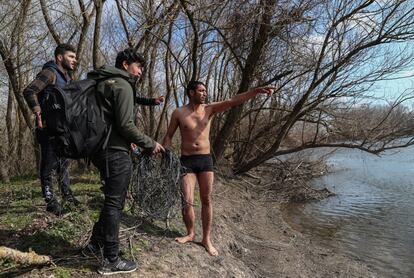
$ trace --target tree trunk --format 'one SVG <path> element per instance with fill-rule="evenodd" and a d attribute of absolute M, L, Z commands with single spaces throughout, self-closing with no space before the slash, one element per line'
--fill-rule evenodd
<path fill-rule="evenodd" d="M 8 144 L 9 148 L 8 153 L 11 154 L 13 149 L 12 144 L 13 146 L 13 126 L 12 122 L 13 106 L 13 91 L 9 81 L 9 89 L 7 105 L 6 118 L 6 124 L 7 134 Z"/>
<path fill-rule="evenodd" d="M 258 35 L 252 46 L 244 67 L 242 71 L 242 77 L 237 94 L 247 91 L 251 85 L 254 76 L 255 70 L 259 63 L 266 44 L 269 38 L 269 34 L 271 30 L 271 10 L 275 4 L 275 0 L 266 0 L 264 4 L 264 9 L 261 18 Z M 228 113 L 224 125 L 223 125 L 213 143 L 213 151 L 215 160 L 220 160 L 224 152 L 227 139 L 228 139 L 233 131 L 233 129 L 241 114 L 243 109 L 243 104 L 232 108 Z"/>
<path fill-rule="evenodd" d="M 165 102 L 161 113 L 156 132 L 154 138 L 157 142 L 159 140 L 158 139 L 161 127 L 163 122 L 164 116 L 166 113 L 171 93 L 171 89 L 170 70 L 170 62 L 171 58 L 170 47 L 172 35 L 172 32 L 173 22 L 172 22 L 169 27 L 168 33 L 168 37 L 164 63 L 165 73 L 166 90 L 167 92 L 165 98 Z"/>
<path fill-rule="evenodd" d="M 28 153 L 25 147 L 26 143 L 25 141 L 24 143 L 24 138 L 25 132 L 27 128 L 23 120 L 22 114 L 18 112 L 18 122 L 19 126 L 18 135 L 17 141 L 18 139 L 17 148 L 17 164 L 16 164 L 19 175 L 23 173 L 22 163 L 20 162 L 24 161 L 23 155 Z"/>
<path fill-rule="evenodd" d="M 158 51 L 158 42 L 156 42 L 151 52 L 150 59 L 149 67 L 148 68 L 148 97 L 152 98 L 156 96 L 155 88 L 154 83 L 155 80 L 154 75 L 156 62 L 156 58 Z M 153 137 L 155 133 L 155 111 L 154 106 L 149 106 L 148 109 L 149 122 L 148 135 L 151 137 Z"/>
<path fill-rule="evenodd" d="M 6 49 L 2 41 L 0 41 L 0 56 L 1 56 L 8 75 L 11 86 L 16 99 L 20 110 L 22 113 L 26 123 L 29 128 L 33 128 L 33 125 L 31 117 L 32 114 L 30 110 L 27 106 L 21 93 L 20 92 L 20 88 L 16 71 L 15 70 L 16 68 L 12 61 L 10 54 Z"/>
<path fill-rule="evenodd" d="M 95 8 L 96 9 L 95 24 L 93 42 L 93 58 L 92 56 L 93 64 L 93 69 L 97 69 L 102 66 L 99 50 L 100 38 L 101 23 L 103 7 L 105 0 L 94 0 Z"/>
<path fill-rule="evenodd" d="M 79 36 L 79 40 L 77 46 L 77 51 L 76 55 L 78 60 L 78 64 L 82 64 L 81 60 L 82 61 L 84 49 L 87 37 L 87 35 L 93 14 L 95 13 L 95 9 L 94 8 L 88 16 L 86 8 L 83 2 L 83 0 L 78 0 L 79 5 L 81 13 L 82 13 L 82 24 L 81 31 Z M 76 67 L 74 75 L 74 79 L 78 79 L 79 77 L 79 70 L 78 72 L 79 67 Z"/>
<path fill-rule="evenodd" d="M 62 40 L 60 36 L 55 29 L 51 19 L 49 16 L 46 3 L 45 0 L 39 0 L 43 16 L 45 20 L 46 25 L 49 31 L 56 43 L 57 44 L 61 44 L 62 42 Z"/>
<path fill-rule="evenodd" d="M 6 155 L 7 151 L 4 149 L 3 145 L 0 145 L 0 181 L 3 182 L 9 182 L 10 180 L 9 172 L 8 159 Z"/>
<path fill-rule="evenodd" d="M 191 26 L 193 30 L 193 41 L 191 51 L 192 72 L 190 79 L 190 81 L 194 81 L 197 80 L 198 66 L 198 58 L 197 60 L 198 55 L 199 35 L 197 26 L 195 22 L 193 12 L 192 12 L 188 9 L 187 4 L 185 0 L 180 0 L 180 3 L 190 22 Z"/>

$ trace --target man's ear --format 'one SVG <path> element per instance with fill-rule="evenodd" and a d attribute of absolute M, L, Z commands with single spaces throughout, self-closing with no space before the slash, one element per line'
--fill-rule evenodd
<path fill-rule="evenodd" d="M 126 60 L 122 62 L 122 65 L 125 71 L 126 70 L 127 71 L 128 70 L 128 66 L 129 66 L 128 62 Z"/>
<path fill-rule="evenodd" d="M 62 54 L 58 54 L 56 57 L 56 61 L 58 62 L 62 62 L 63 60 L 63 55 Z"/>

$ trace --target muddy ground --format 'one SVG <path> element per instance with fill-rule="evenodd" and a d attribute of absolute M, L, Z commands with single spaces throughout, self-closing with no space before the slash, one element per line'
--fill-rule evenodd
<path fill-rule="evenodd" d="M 233 177 L 218 170 L 214 193 L 214 217 L 213 242 L 221 254 L 217 257 L 211 257 L 199 243 L 201 239 L 200 206 L 196 201 L 197 233 L 196 242 L 180 245 L 173 240 L 176 236 L 184 233 L 185 229 L 179 214 L 171 221 L 169 230 L 160 222 L 145 221 L 127 213 L 124 215 L 121 233 L 123 251 L 126 257 L 137 259 L 139 266 L 139 270 L 131 274 L 120 275 L 111 277 L 379 277 L 365 266 L 354 260 L 320 247 L 309 238 L 290 228 L 284 221 L 282 215 L 283 206 L 292 201 L 299 202 L 313 201 L 328 197 L 331 193 L 325 190 L 317 191 L 311 188 L 307 183 L 312 176 L 322 174 L 326 170 L 321 166 L 298 162 L 289 164 L 267 164 L 248 175 Z M 97 176 L 86 178 L 73 178 L 73 187 L 76 194 L 81 195 L 84 206 L 73 210 L 70 215 L 60 219 L 45 213 L 40 195 L 38 182 L 34 177 L 22 183 L 23 190 L 29 182 L 32 192 L 30 196 L 31 202 L 18 205 L 14 200 L 18 194 L 19 185 L 1 185 L 0 192 L 3 200 L 1 204 L 0 245 L 26 251 L 30 248 L 38 253 L 52 256 L 54 264 L 42 267 L 24 266 L 8 261 L 0 261 L 0 272 L 2 277 L 97 277 L 96 268 L 100 262 L 100 258 L 85 258 L 79 253 L 79 249 L 87 240 L 90 228 L 99 210 L 99 189 Z M 27 213 L 32 216 L 25 222 L 13 223 L 13 217 L 27 217 Z M 3 201 L 5 197 L 9 198 L 7 202 Z"/>

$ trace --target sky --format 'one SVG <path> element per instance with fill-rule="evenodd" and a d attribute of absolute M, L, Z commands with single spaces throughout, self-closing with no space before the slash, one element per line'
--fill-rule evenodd
<path fill-rule="evenodd" d="M 395 79 L 386 80 L 377 82 L 375 86 L 372 88 L 372 92 L 376 97 L 380 98 L 395 99 L 400 95 L 405 92 L 410 92 L 414 93 L 414 64 L 412 70 L 405 70 L 400 73 L 395 75 Z M 410 100 L 406 102 L 406 106 L 411 107 L 409 108 L 414 108 L 414 100 Z M 380 101 L 379 101 L 379 103 L 385 103 Z"/>

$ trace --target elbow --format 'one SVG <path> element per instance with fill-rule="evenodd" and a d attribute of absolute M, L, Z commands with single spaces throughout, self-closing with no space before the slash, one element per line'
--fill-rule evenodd
<path fill-rule="evenodd" d="M 121 136 L 130 141 L 133 137 L 134 133 L 134 127 L 133 127 L 129 125 L 117 125 L 117 129 Z"/>
<path fill-rule="evenodd" d="M 169 136 L 168 134 L 164 137 L 162 145 L 166 147 L 170 147 L 172 143 L 172 136 Z"/>
<path fill-rule="evenodd" d="M 171 140 L 171 139 L 166 136 L 166 138 L 165 136 L 162 142 L 162 145 L 164 146 L 168 146 L 166 147 L 170 146 Z"/>

